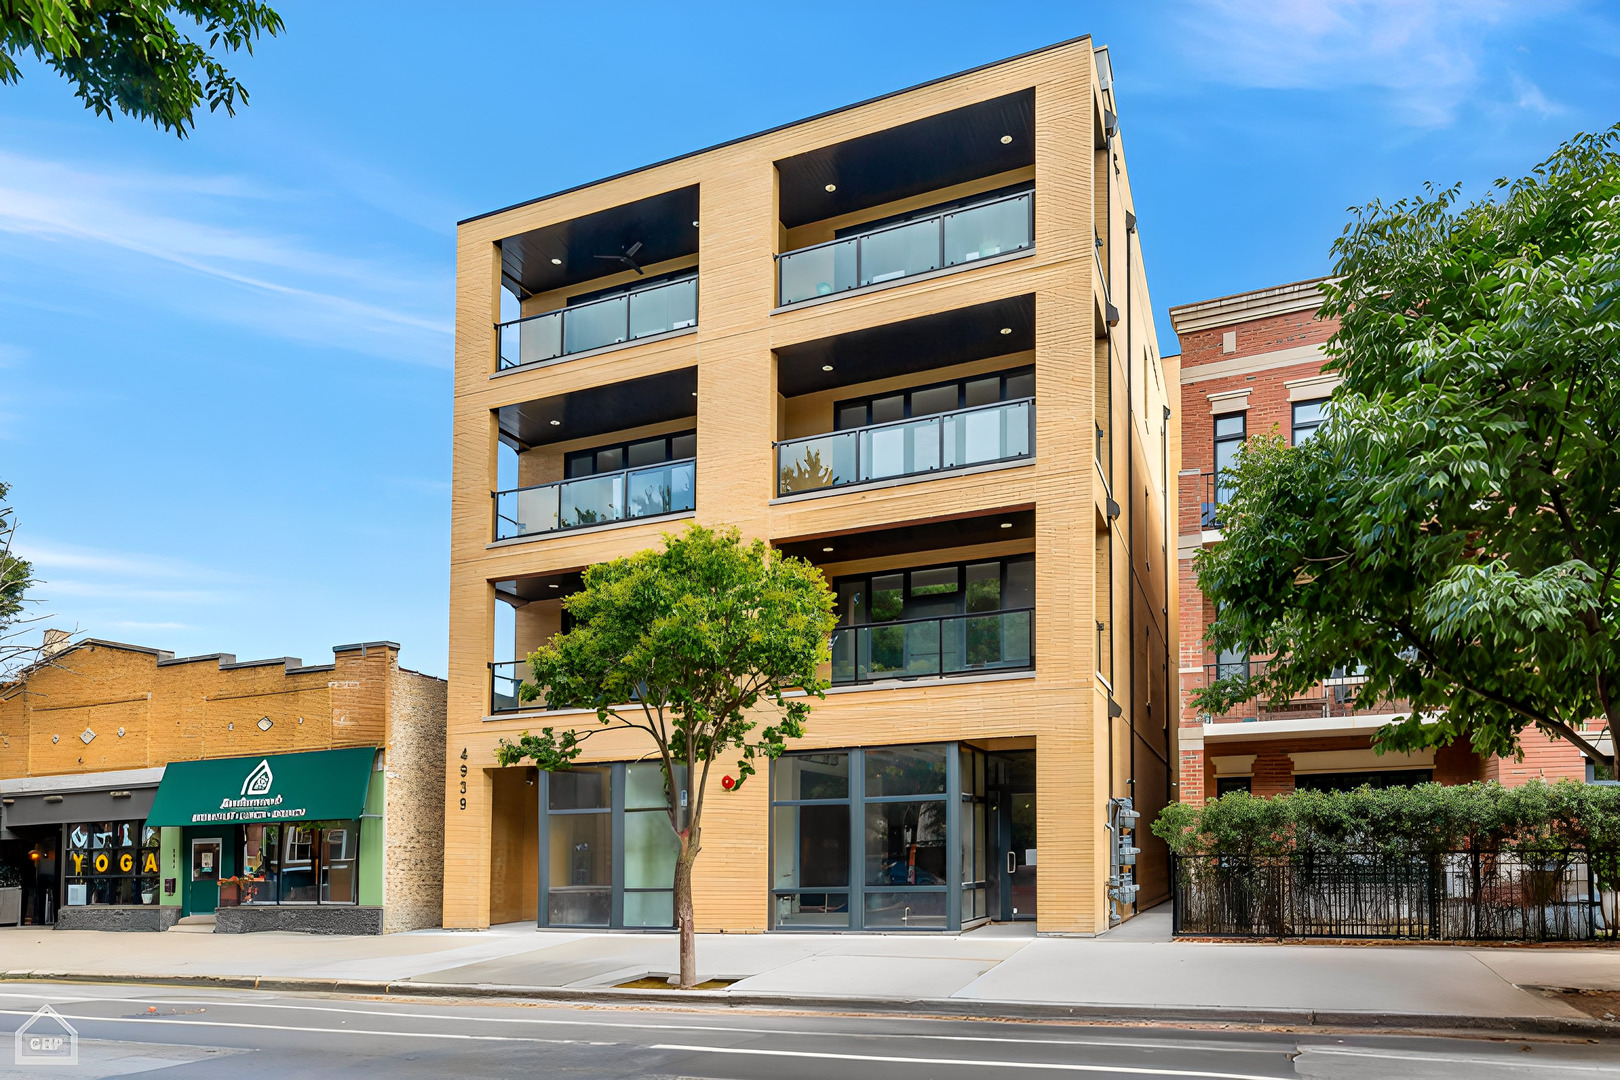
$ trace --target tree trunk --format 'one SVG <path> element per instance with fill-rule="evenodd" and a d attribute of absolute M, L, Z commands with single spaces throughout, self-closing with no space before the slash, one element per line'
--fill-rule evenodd
<path fill-rule="evenodd" d="M 681 989 L 693 989 L 696 984 L 695 923 L 692 893 L 692 868 L 696 853 L 689 837 L 681 837 L 681 848 L 674 871 L 673 894 L 676 920 L 679 933 L 679 985 Z"/>

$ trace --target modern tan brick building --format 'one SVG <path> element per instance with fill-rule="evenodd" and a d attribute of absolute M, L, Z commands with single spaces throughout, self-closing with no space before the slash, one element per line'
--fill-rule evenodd
<path fill-rule="evenodd" d="M 1174 307 L 1169 312 L 1183 348 L 1179 360 L 1181 430 L 1178 543 L 1180 674 L 1180 799 L 1197 803 L 1235 789 L 1268 796 L 1304 787 L 1495 780 L 1512 786 L 1532 779 L 1585 778 L 1586 765 L 1573 745 L 1529 731 L 1523 736 L 1524 761 L 1480 756 L 1464 743 L 1411 754 L 1375 754 L 1370 735 L 1398 714 L 1399 704 L 1377 703 L 1358 709 L 1354 672 L 1284 703 L 1250 701 L 1220 717 L 1200 713 L 1189 704 L 1192 693 L 1220 675 L 1241 672 L 1265 661 L 1263 657 L 1220 655 L 1204 646 L 1203 633 L 1216 612 L 1197 587 L 1193 561 L 1196 551 L 1220 541 L 1220 511 L 1225 497 L 1219 476 L 1248 437 L 1281 434 L 1296 444 L 1310 437 L 1339 378 L 1324 369 L 1323 347 L 1336 329 L 1336 321 L 1319 317 L 1321 278 Z"/>
<path fill-rule="evenodd" d="M 273 929 L 371 933 L 438 925 L 442 902 L 442 784 L 446 683 L 398 666 L 398 644 L 381 642 L 336 646 L 332 663 L 307 665 L 293 657 L 239 662 L 229 653 L 177 658 L 171 652 L 91 638 L 73 642 L 48 632 L 53 641 L 42 660 L 0 689 L 0 862 L 22 870 L 22 921 L 78 928 L 162 930 L 183 917 L 216 918 L 219 932 Z"/>
<path fill-rule="evenodd" d="M 1094 934 L 1135 910 L 1128 897 L 1111 899 L 1110 801 L 1132 796 L 1147 815 L 1169 798 L 1174 768 L 1174 588 L 1166 524 L 1176 513 L 1166 468 L 1179 451 L 1169 371 L 1158 353 L 1108 54 L 1084 37 L 459 223 L 444 925 L 669 926 L 673 836 L 657 807 L 662 784 L 641 743 L 616 733 L 593 738 L 581 766 L 556 777 L 494 764 L 497 741 L 532 728 L 594 723 L 594 716 L 540 711 L 519 703 L 520 659 L 562 626 L 560 604 L 588 565 L 654 545 L 689 521 L 733 525 L 821 568 L 839 598 L 829 692 L 791 756 L 736 793 L 711 796 L 695 884 L 699 930 L 956 929 L 991 920 L 1034 919 L 1041 931 Z M 1147 841 L 1137 872 L 1143 905 L 1167 895 L 1163 852 Z"/>

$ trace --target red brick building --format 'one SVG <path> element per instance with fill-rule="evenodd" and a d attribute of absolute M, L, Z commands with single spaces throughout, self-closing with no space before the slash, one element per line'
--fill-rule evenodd
<path fill-rule="evenodd" d="M 1323 347 L 1337 327 L 1333 320 L 1317 319 L 1322 278 L 1179 306 L 1169 312 L 1180 341 L 1181 465 L 1179 476 L 1178 564 L 1180 607 L 1180 799 L 1193 804 L 1234 789 L 1270 796 L 1303 787 L 1347 787 L 1361 783 L 1466 782 L 1493 778 L 1511 786 L 1536 777 L 1585 779 L 1587 766 L 1573 745 L 1529 731 L 1524 738 L 1525 760 L 1480 757 L 1462 744 L 1410 754 L 1374 754 L 1369 736 L 1398 713 L 1392 705 L 1356 710 L 1354 680 L 1332 680 L 1283 705 L 1251 700 L 1221 716 L 1202 714 L 1189 704 L 1192 693 L 1216 677 L 1264 660 L 1240 655 L 1218 655 L 1204 646 L 1203 632 L 1215 613 L 1197 587 L 1192 561 L 1199 548 L 1220 542 L 1220 472 L 1246 438 L 1276 432 L 1297 443 L 1311 436 L 1338 378 L 1323 371 Z"/>

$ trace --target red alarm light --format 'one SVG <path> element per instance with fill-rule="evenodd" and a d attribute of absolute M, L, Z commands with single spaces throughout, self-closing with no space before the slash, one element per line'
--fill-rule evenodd
<path fill-rule="evenodd" d="M 729 775 L 724 775 L 721 780 L 722 787 L 726 790 L 732 790 L 736 785 L 736 781 Z"/>

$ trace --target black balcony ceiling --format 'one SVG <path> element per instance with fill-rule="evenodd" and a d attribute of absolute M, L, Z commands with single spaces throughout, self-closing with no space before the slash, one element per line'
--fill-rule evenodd
<path fill-rule="evenodd" d="M 1030 509 L 1017 509 L 868 531 L 829 535 L 774 542 L 784 553 L 804 558 L 817 565 L 910 555 L 918 557 L 913 565 L 922 566 L 936 560 L 929 554 L 942 550 L 1004 541 L 1033 539 L 1036 514 Z"/>
<path fill-rule="evenodd" d="M 785 398 L 876 380 L 891 378 L 1034 349 L 1034 297 L 1023 295 L 778 348 L 778 390 Z"/>
<path fill-rule="evenodd" d="M 624 265 L 594 256 L 619 255 L 638 242 L 642 244 L 634 259 L 643 267 L 698 253 L 698 187 L 692 186 L 650 197 L 524 233 L 501 241 L 503 281 L 520 287 L 525 296 L 585 282 L 627 270 Z"/>
<path fill-rule="evenodd" d="M 1034 91 L 1028 90 L 961 108 L 777 161 L 782 225 L 791 228 L 1034 164 Z"/>
<path fill-rule="evenodd" d="M 526 577 L 495 582 L 496 596 L 510 603 L 525 604 L 529 602 L 560 599 L 579 591 L 582 587 L 582 575 L 580 571 L 569 571 L 550 575 Z"/>
<path fill-rule="evenodd" d="M 529 447 L 586 438 L 696 416 L 697 369 L 686 368 L 503 407 L 498 411 L 501 437 Z"/>

